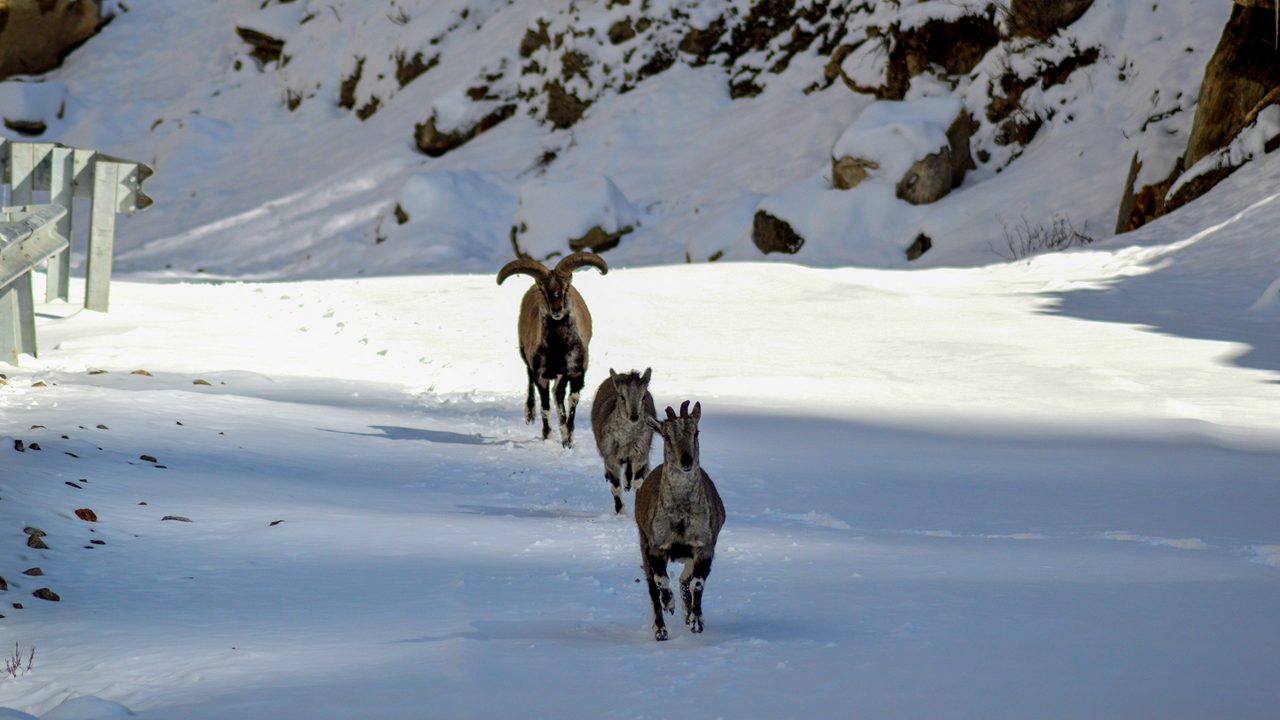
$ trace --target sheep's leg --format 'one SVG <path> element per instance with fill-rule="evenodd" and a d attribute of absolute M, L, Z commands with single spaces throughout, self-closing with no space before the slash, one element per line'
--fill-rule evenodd
<path fill-rule="evenodd" d="M 606 479 L 610 484 L 613 497 L 615 514 L 621 514 L 623 509 L 623 504 L 621 498 L 620 482 L 616 471 L 606 469 L 605 475 Z"/>
<path fill-rule="evenodd" d="M 537 386 L 540 400 L 542 425 L 542 440 L 548 439 L 551 432 L 549 420 L 550 412 L 550 396 L 549 381 L 538 377 Z"/>
<path fill-rule="evenodd" d="M 528 375 L 527 396 L 525 411 L 525 420 L 527 424 L 533 424 L 535 417 L 534 413 L 535 405 L 535 376 L 532 368 L 527 368 Z"/>
<path fill-rule="evenodd" d="M 625 485 L 625 490 L 629 492 L 632 488 L 633 474 L 631 459 L 626 459 L 621 462 L 621 467 L 624 473 Z"/>
<path fill-rule="evenodd" d="M 568 377 L 569 389 L 569 402 L 567 419 L 568 439 L 565 443 L 566 446 L 570 445 L 575 425 L 576 414 L 576 410 L 585 381 L 585 377 L 582 375 Z M 563 406 L 560 411 L 563 413 Z M 563 377 L 561 382 L 564 382 Z"/>
<path fill-rule="evenodd" d="M 706 579 L 709 575 L 712 563 L 712 557 L 692 559 L 686 563 L 681 578 L 682 601 L 685 607 L 685 622 L 692 633 L 702 633 L 704 626 L 702 608 L 702 598 Z"/>
<path fill-rule="evenodd" d="M 667 559 L 661 555 L 645 554 L 645 571 L 653 613 L 653 627 L 655 640 L 662 641 L 668 639 L 668 634 L 662 614 L 664 609 L 670 610 L 673 603 L 666 573 Z"/>
<path fill-rule="evenodd" d="M 556 379 L 554 392 L 555 396 L 556 407 L 559 423 L 560 436 L 564 447 L 570 447 L 572 443 L 572 428 L 569 422 L 565 407 L 566 379 L 563 375 Z"/>
<path fill-rule="evenodd" d="M 648 474 L 647 458 L 638 462 L 633 459 L 630 462 L 630 468 L 638 468 L 632 474 L 634 489 L 638 492 Z M 628 489 L 631 489 L 629 485 Z"/>

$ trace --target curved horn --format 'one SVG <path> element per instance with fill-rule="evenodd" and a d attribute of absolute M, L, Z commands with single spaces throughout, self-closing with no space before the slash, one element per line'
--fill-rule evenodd
<path fill-rule="evenodd" d="M 497 282 L 500 286 L 509 276 L 516 274 L 527 274 L 540 281 L 546 278 L 551 273 L 545 266 L 535 260 L 528 258 L 519 258 L 506 264 L 497 274 Z"/>
<path fill-rule="evenodd" d="M 684 418 L 688 418 L 688 409 L 690 404 L 690 400 L 685 400 L 682 404 L 680 410 L 680 417 Z"/>
<path fill-rule="evenodd" d="M 667 419 L 673 421 L 677 419 L 676 413 L 672 407 L 668 406 L 666 409 L 666 413 Z"/>
<path fill-rule="evenodd" d="M 583 251 L 578 251 L 566 256 L 557 263 L 554 272 L 568 274 L 585 265 L 593 266 L 600 270 L 601 274 L 608 274 L 608 265 L 602 257 L 595 253 Z"/>

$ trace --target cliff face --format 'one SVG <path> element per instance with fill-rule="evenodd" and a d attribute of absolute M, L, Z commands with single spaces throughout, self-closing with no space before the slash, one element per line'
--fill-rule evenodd
<path fill-rule="evenodd" d="M 1196 107 L 1195 118 L 1185 150 L 1167 177 L 1135 189 L 1133 178 L 1144 159 L 1134 155 L 1130 180 L 1123 193 L 1116 232 L 1132 230 L 1196 199 L 1255 157 L 1274 151 L 1280 143 L 1280 136 L 1267 122 L 1266 109 L 1280 105 L 1280 41 L 1277 0 L 1236 0 L 1213 55 L 1205 69 Z"/>
<path fill-rule="evenodd" d="M 70 50 L 94 34 L 101 24 L 101 9 L 99 0 L 0 0 L 0 79 L 19 74 L 39 74 L 56 67 Z"/>

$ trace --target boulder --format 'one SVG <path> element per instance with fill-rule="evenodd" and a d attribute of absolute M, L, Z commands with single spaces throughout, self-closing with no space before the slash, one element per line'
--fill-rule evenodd
<path fill-rule="evenodd" d="M 937 18 L 911 28 L 892 27 L 882 31 L 887 38 L 889 50 L 885 85 L 874 89 L 876 96 L 885 99 L 901 99 L 905 97 L 912 78 L 932 67 L 949 76 L 965 75 L 970 72 L 987 53 L 999 43 L 999 36 L 994 19 L 989 15 L 963 15 L 954 19 Z"/>
<path fill-rule="evenodd" d="M 1280 63 L 1273 45 L 1275 34 L 1275 0 L 1249 0 L 1236 3 L 1216 49 L 1206 68 L 1184 162 L 1188 168 L 1210 153 L 1227 145 L 1247 123 L 1247 119 L 1268 93 L 1280 86 Z"/>
<path fill-rule="evenodd" d="M 102 22 L 100 0 L 0 0 L 0 78 L 18 74 L 39 74 L 57 67 L 66 54 L 97 32 Z"/>
<path fill-rule="evenodd" d="M 793 228 L 788 222 L 773 215 L 763 210 L 757 210 L 753 222 L 752 238 L 754 243 L 761 252 L 767 254 L 776 252 L 787 254 L 796 254 L 803 247 L 805 240 Z"/>
<path fill-rule="evenodd" d="M 1040 39 L 1047 39 L 1059 30 L 1066 27 L 1081 17 L 1092 4 L 1093 0 L 1055 0 L 1048 2 L 1041 0 L 1012 0 L 1009 6 L 1008 25 L 1010 33 L 1014 36 L 1025 36 Z"/>
<path fill-rule="evenodd" d="M 961 183 L 966 172 L 975 167 L 970 151 L 970 140 L 977 124 L 960 101 L 953 98 L 926 98 L 907 102 L 884 101 L 871 105 L 842 135 L 833 149 L 832 182 L 837 189 L 851 189 L 869 177 L 877 177 L 894 185 L 897 197 L 913 204 L 926 204 L 940 199 Z"/>
<path fill-rule="evenodd" d="M 438 118 L 435 114 L 425 122 L 415 126 L 415 144 L 419 151 L 431 157 L 438 157 L 464 144 L 480 134 L 496 126 L 515 114 L 516 104 L 502 104 L 474 123 L 457 129 L 443 130 L 438 127 Z"/>

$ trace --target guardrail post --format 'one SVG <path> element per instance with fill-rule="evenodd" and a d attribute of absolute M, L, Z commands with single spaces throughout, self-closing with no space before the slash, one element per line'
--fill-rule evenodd
<path fill-rule="evenodd" d="M 50 202 L 67 208 L 67 212 L 58 222 L 56 231 L 69 241 L 72 237 L 72 214 L 75 173 L 74 162 L 75 151 L 70 148 L 54 148 L 51 153 Z M 69 291 L 71 252 L 70 247 L 49 259 L 46 276 L 46 301 L 57 299 L 69 301 Z"/>
<path fill-rule="evenodd" d="M 18 356 L 20 352 L 20 339 L 19 334 L 20 318 L 17 289 L 11 285 L 0 289 L 0 362 L 4 362 L 14 366 L 18 366 Z"/>
<path fill-rule="evenodd" d="M 117 210 L 118 164 L 98 157 L 93 161 L 93 178 L 92 203 L 86 271 L 86 284 L 85 307 L 90 310 L 107 312 L 109 301 L 109 286 L 111 277 L 115 218 Z"/>

